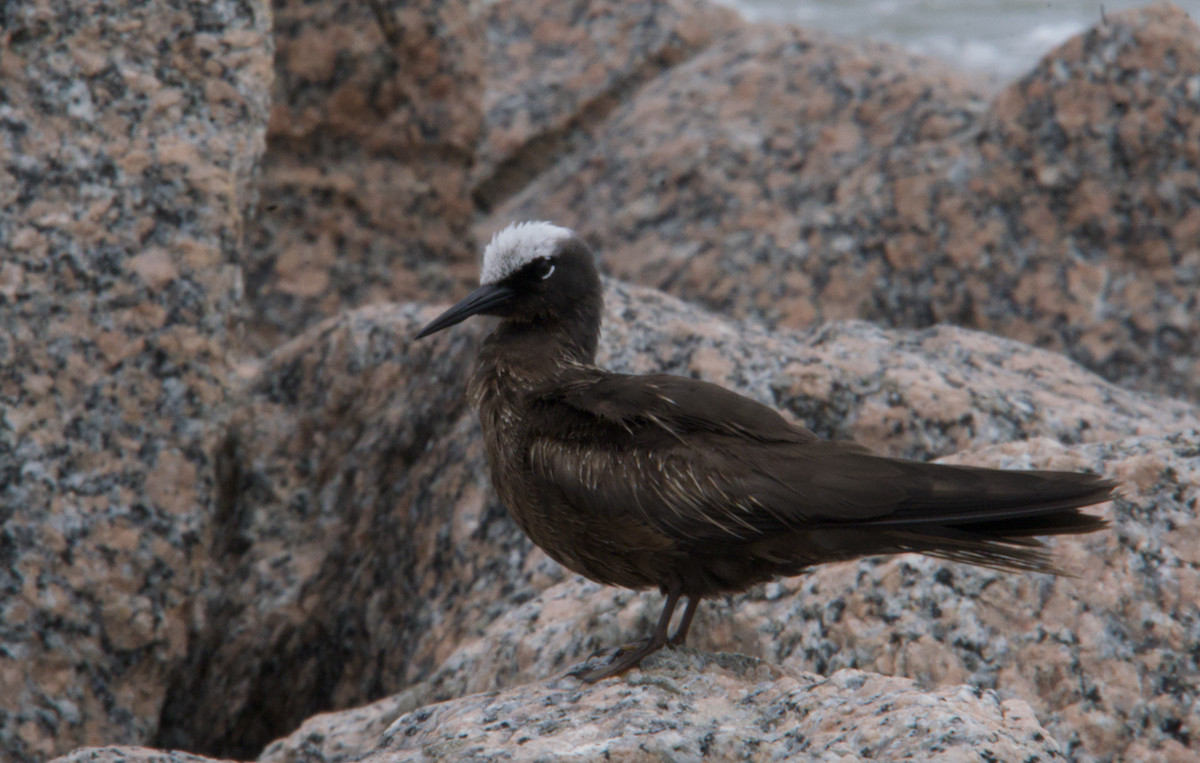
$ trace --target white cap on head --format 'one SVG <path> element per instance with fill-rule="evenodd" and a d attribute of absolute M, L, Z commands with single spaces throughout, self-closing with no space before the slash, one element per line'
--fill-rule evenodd
<path fill-rule="evenodd" d="M 480 281 L 481 285 L 496 284 L 532 261 L 552 256 L 562 240 L 575 236 L 574 231 L 546 222 L 532 222 L 514 223 L 494 235 L 484 252 Z"/>

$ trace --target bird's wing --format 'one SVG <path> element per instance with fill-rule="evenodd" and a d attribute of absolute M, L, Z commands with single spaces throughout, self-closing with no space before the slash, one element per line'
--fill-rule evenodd
<path fill-rule="evenodd" d="M 871 526 L 894 533 L 946 533 L 948 528 L 970 526 L 1011 536 L 1034 534 L 1020 528 L 1039 529 L 1039 534 L 1054 533 L 1053 523 L 1031 518 L 1103 500 L 1114 486 L 1092 475 L 1031 471 L 1017 472 L 920 463 L 877 456 L 853 443 L 824 441 L 805 429 L 793 426 L 772 409 L 723 388 L 700 381 L 666 375 L 632 376 L 597 372 L 540 392 L 531 408 L 529 464 L 536 474 L 561 490 L 570 503 L 600 517 L 632 512 L 676 539 L 742 542 L 799 529 Z"/>
<path fill-rule="evenodd" d="M 623 428 L 635 439 L 670 435 L 674 440 L 685 434 L 724 434 L 761 442 L 812 442 L 820 439 L 812 432 L 790 424 L 774 409 L 714 384 L 673 375 L 629 375 L 595 371 L 536 394 L 539 399 L 556 402 Z"/>
<path fill-rule="evenodd" d="M 668 375 L 632 376 L 605 373 L 578 379 L 537 393 L 531 415 L 529 463 L 536 474 L 561 489 L 571 503 L 599 516 L 633 513 L 677 539 L 745 541 L 818 522 L 860 520 L 886 516 L 905 494 L 882 473 L 894 468 L 855 444 L 823 441 L 805 429 L 791 425 L 773 409 L 710 383 Z M 864 470 L 885 479 L 863 480 Z"/>

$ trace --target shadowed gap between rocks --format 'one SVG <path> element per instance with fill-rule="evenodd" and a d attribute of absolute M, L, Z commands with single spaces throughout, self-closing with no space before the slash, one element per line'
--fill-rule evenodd
<path fill-rule="evenodd" d="M 386 307 L 380 313 L 404 312 L 406 319 L 385 330 L 342 331 L 346 320 L 315 329 L 270 357 L 261 379 L 247 395 L 221 447 L 216 470 L 221 479 L 207 557 L 210 581 L 187 659 L 172 675 L 153 745 L 219 757 L 248 759 L 316 713 L 362 704 L 400 691 L 437 668 L 438 641 L 454 642 L 528 596 L 519 566 L 530 546 L 482 484 L 485 467 L 473 416 L 466 403 L 464 370 L 476 347 L 474 334 L 409 347 L 417 310 Z M 468 589 L 491 603 L 458 611 Z"/>
<path fill-rule="evenodd" d="M 373 646 L 368 607 L 361 606 L 364 598 L 377 590 L 393 601 L 385 610 L 402 613 L 391 622 L 398 642 L 413 641 L 421 626 L 416 617 L 403 615 L 405 608 L 420 609 L 424 603 L 405 581 L 415 578 L 416 553 L 412 539 L 391 512 L 383 511 L 371 519 L 371 545 L 364 549 L 345 533 L 333 543 L 320 571 L 298 596 L 297 612 L 265 612 L 265 625 L 274 632 L 266 639 L 265 652 L 254 654 L 262 639 L 233 656 L 222 649 L 241 635 L 252 603 L 229 595 L 209 604 L 204 632 L 195 634 L 189 660 L 176 672 L 167 695 L 153 747 L 179 749 L 219 758 L 254 759 L 269 742 L 289 733 L 308 717 L 346 705 L 337 701 L 341 682 L 358 676 L 356 702 L 373 701 L 397 689 L 384 678 L 389 669 Z M 250 547 L 243 510 L 225 511 L 226 531 L 214 533 L 214 553 L 231 571 L 226 591 L 244 580 L 238 574 L 242 553 Z M 411 463 L 415 448 L 401 445 L 385 452 L 380 461 L 396 465 L 381 472 L 379 483 L 401 482 L 398 472 Z M 343 473 L 337 503 L 353 514 L 358 471 L 352 466 Z M 254 495 L 253 485 L 242 484 L 238 493 Z M 432 437 L 432 427 L 418 427 Z"/>
<path fill-rule="evenodd" d="M 179 749 L 211 757 L 253 760 L 267 743 L 295 728 L 298 720 L 332 709 L 331 693 L 350 654 L 319 622 L 309 620 L 300 627 L 289 627 L 273 653 L 264 657 L 256 666 L 257 678 L 247 698 L 247 705 L 256 709 L 254 713 L 244 713 L 232 718 L 227 731 L 211 738 L 200 738 L 194 727 L 195 718 L 211 716 L 211 712 L 197 708 L 192 684 L 211 678 L 211 658 L 222 640 L 220 634 L 212 633 L 195 649 L 168 692 L 158 732 L 151 745 L 159 749 Z"/>

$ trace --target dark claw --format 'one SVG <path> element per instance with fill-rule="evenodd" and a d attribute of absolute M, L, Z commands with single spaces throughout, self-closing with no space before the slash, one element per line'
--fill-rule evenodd
<path fill-rule="evenodd" d="M 607 664 L 594 668 L 582 668 L 567 674 L 586 683 L 593 683 L 622 673 L 639 665 L 643 659 L 661 649 L 666 643 L 656 643 L 653 639 L 647 638 L 633 644 L 625 645 L 617 649 Z"/>

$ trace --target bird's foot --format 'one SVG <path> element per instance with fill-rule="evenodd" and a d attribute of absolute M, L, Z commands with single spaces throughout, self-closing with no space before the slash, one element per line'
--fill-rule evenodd
<path fill-rule="evenodd" d="M 646 638 L 617 648 L 607 663 L 595 668 L 582 668 L 567 674 L 586 683 L 593 683 L 622 673 L 639 665 L 642 660 L 667 645 L 665 641 L 657 642 L 652 638 Z"/>
<path fill-rule="evenodd" d="M 624 655 L 637 651 L 646 647 L 652 641 L 651 637 L 644 637 L 635 641 L 619 646 L 614 651 L 611 660 L 615 660 Z"/>
<path fill-rule="evenodd" d="M 610 647 L 600 647 L 596 649 L 586 658 L 585 662 L 589 662 L 611 650 L 610 661 L 616 659 L 621 655 L 635 650 L 643 646 L 650 641 L 650 637 L 644 637 L 644 638 L 622 645 L 613 649 Z"/>

